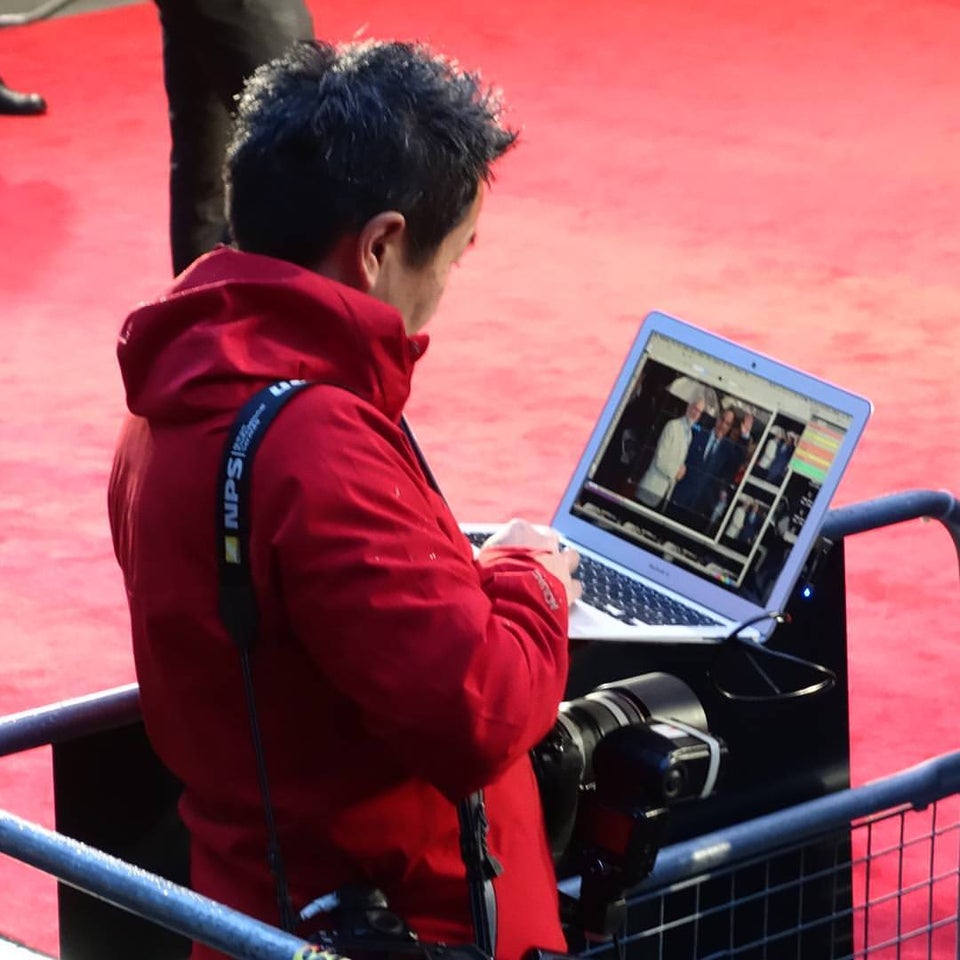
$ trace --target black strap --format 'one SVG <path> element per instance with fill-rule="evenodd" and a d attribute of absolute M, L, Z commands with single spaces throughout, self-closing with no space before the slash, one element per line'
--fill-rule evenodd
<path fill-rule="evenodd" d="M 461 853 L 466 869 L 476 944 L 482 952 L 491 958 L 495 955 L 497 936 L 497 906 L 493 881 L 502 871 L 502 867 L 488 851 L 486 841 L 488 830 L 483 791 L 479 790 L 458 803 Z"/>
<path fill-rule="evenodd" d="M 249 650 L 255 644 L 258 628 L 258 614 L 247 553 L 250 534 L 250 484 L 253 457 L 270 423 L 285 404 L 313 382 L 302 380 L 280 380 L 254 394 L 240 410 L 232 426 L 226 442 L 219 478 L 219 504 L 217 522 L 220 581 L 220 614 L 229 632 L 241 650 Z"/>
<path fill-rule="evenodd" d="M 222 620 L 238 648 L 267 833 L 267 861 L 274 879 L 282 929 L 292 933 L 296 926 L 296 916 L 290 897 L 279 842 L 258 718 L 252 674 L 251 654 L 258 632 L 258 611 L 254 594 L 248 552 L 250 533 L 250 491 L 253 457 L 269 425 L 283 405 L 312 383 L 302 380 L 277 381 L 255 394 L 240 410 L 229 433 L 219 476 L 217 523 L 218 562 L 220 575 L 219 609 Z"/>
<path fill-rule="evenodd" d="M 274 879 L 283 930 L 294 931 L 297 920 L 290 897 L 278 837 L 255 699 L 250 656 L 258 634 L 258 612 L 248 555 L 250 532 L 250 485 L 253 457 L 270 423 L 288 401 L 317 381 L 281 380 L 259 391 L 241 408 L 228 435 L 218 482 L 217 538 L 220 579 L 219 607 L 222 620 L 238 648 L 267 832 L 267 859 Z M 491 958 L 495 952 L 497 924 L 496 901 L 492 882 L 502 869 L 487 850 L 486 839 L 488 830 L 483 793 L 478 791 L 458 804 L 462 855 L 466 870 L 476 943 Z M 429 485 L 442 498 L 442 493 L 407 422 L 401 418 L 401 425 Z"/>

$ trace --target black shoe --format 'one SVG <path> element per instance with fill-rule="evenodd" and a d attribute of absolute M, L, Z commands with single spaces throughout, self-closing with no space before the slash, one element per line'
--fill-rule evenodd
<path fill-rule="evenodd" d="M 47 105 L 43 97 L 34 93 L 21 93 L 8 88 L 0 78 L 0 115 L 38 115 L 46 112 Z"/>

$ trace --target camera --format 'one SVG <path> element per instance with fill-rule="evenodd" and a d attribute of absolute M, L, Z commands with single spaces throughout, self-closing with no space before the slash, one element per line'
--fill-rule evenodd
<path fill-rule="evenodd" d="M 554 727 L 531 752 L 549 840 L 558 879 L 579 878 L 579 895 L 561 894 L 561 918 L 573 943 L 578 934 L 596 938 L 612 936 L 625 922 L 625 892 L 649 874 L 666 834 L 669 810 L 676 805 L 709 797 L 717 785 L 727 747 L 708 731 L 705 713 L 695 694 L 684 682 L 666 673 L 653 672 L 600 686 L 584 696 L 561 704 Z M 310 904 L 300 915 L 305 922 L 326 914 L 326 922 L 313 936 L 321 947 L 370 960 L 491 960 L 474 945 L 453 946 L 422 942 L 397 915 L 391 912 L 382 891 L 368 887 L 345 887 Z M 566 956 L 535 950 L 527 960 L 569 960 Z"/>
<path fill-rule="evenodd" d="M 311 903 L 300 915 L 302 920 L 314 920 L 323 915 L 329 925 L 313 931 L 309 938 L 324 955 L 335 960 L 360 957 L 364 960 L 493 960 L 474 944 L 454 945 L 422 941 L 399 916 L 390 910 L 386 896 L 376 887 L 348 885 Z"/>
<path fill-rule="evenodd" d="M 718 782 L 727 750 L 723 741 L 709 732 L 705 713 L 695 693 L 682 681 L 667 673 L 654 672 L 603 685 L 580 698 L 562 703 L 554 727 L 531 753 L 553 859 L 560 878 L 580 875 L 580 896 L 562 902 L 567 923 L 598 936 L 615 932 L 624 917 L 624 892 L 649 874 L 666 834 L 669 809 L 677 804 L 710 797 Z"/>

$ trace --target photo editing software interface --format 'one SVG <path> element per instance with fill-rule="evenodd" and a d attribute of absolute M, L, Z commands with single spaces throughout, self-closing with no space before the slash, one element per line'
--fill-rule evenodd
<path fill-rule="evenodd" d="M 652 335 L 592 461 L 571 510 L 575 516 L 700 575 L 757 604 L 765 604 L 852 421 L 849 415 L 659 334 Z"/>

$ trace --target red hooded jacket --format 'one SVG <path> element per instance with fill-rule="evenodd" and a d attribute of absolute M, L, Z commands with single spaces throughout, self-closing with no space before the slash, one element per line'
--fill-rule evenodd
<path fill-rule="evenodd" d="M 424 337 L 407 338 L 398 312 L 373 298 L 283 261 L 221 249 L 196 262 L 164 297 L 133 312 L 123 328 L 118 351 L 131 417 L 121 436 L 109 488 L 110 521 L 130 605 L 134 651 L 146 728 L 158 755 L 185 784 L 180 812 L 191 833 L 192 884 L 196 890 L 270 923 L 279 923 L 273 882 L 266 863 L 265 827 L 237 651 L 219 619 L 216 544 L 216 480 L 227 432 L 244 400 L 273 380 L 299 378 L 321 381 L 289 403 L 269 429 L 257 454 L 252 475 L 251 563 L 262 625 L 252 667 L 281 848 L 295 908 L 348 883 L 376 884 L 423 940 L 463 943 L 474 939 L 455 803 L 479 787 L 485 788 L 490 852 L 504 869 L 494 883 L 498 912 L 498 959 L 515 960 L 532 945 L 563 950 L 555 882 L 528 751 L 554 723 L 567 674 L 567 613 L 561 585 L 524 551 L 500 550 L 478 563 L 445 503 L 429 486 L 399 422 Z"/>

